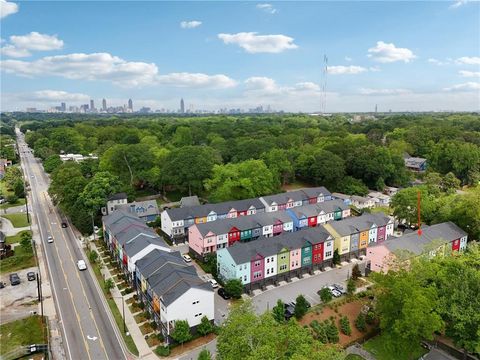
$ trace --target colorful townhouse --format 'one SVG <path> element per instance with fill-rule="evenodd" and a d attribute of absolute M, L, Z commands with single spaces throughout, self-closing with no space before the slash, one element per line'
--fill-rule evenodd
<path fill-rule="evenodd" d="M 367 252 L 367 269 L 378 272 L 387 272 L 391 266 L 392 262 L 396 260 L 399 252 L 403 254 L 410 254 L 409 258 L 420 256 L 432 257 L 438 255 L 444 256 L 454 254 L 464 250 L 467 246 L 468 234 L 452 222 L 446 222 L 422 227 L 422 232 L 420 236 L 416 231 L 397 238 L 391 238 L 368 247 Z"/>
<path fill-rule="evenodd" d="M 121 210 L 127 211 L 135 214 L 141 219 L 145 222 L 151 222 L 155 220 L 159 215 L 160 217 L 160 212 L 157 204 L 155 200 L 147 200 L 145 201 L 137 201 L 121 205 L 116 207 L 116 209 Z"/>
<path fill-rule="evenodd" d="M 307 227 L 314 227 L 329 221 L 338 220 L 350 216 L 350 209 L 340 201 L 336 200 L 316 204 L 297 207 L 282 211 L 270 212 L 266 212 L 250 216 L 221 220 L 194 225 L 189 228 L 189 234 L 188 238 L 190 251 L 193 255 L 199 258 L 203 258 L 206 254 L 215 252 L 220 249 L 231 246 L 237 241 L 246 242 L 257 239 L 262 236 L 267 237 L 277 236 L 285 232 L 292 232 L 300 230 Z"/>
<path fill-rule="evenodd" d="M 317 187 L 315 188 L 308 188 L 267 196 L 261 197 L 260 201 L 264 204 L 266 212 L 274 212 L 293 208 L 310 204 L 322 203 L 322 202 L 331 200 L 331 194 L 325 187 Z"/>
<path fill-rule="evenodd" d="M 243 200 L 226 202 L 214 204 L 209 204 L 168 209 L 164 210 L 161 214 L 161 221 L 162 231 L 167 235 L 173 239 L 182 239 L 188 235 L 188 228 L 193 225 L 219 220 L 236 218 L 242 216 L 252 215 L 265 212 L 264 204 L 257 198 Z"/>
<path fill-rule="evenodd" d="M 198 275 L 194 266 L 188 265 L 184 262 L 179 252 L 164 252 L 156 249 L 136 262 L 135 280 L 138 298 L 145 305 L 145 309 L 149 312 L 164 336 L 170 342 L 170 335 L 175 327 L 175 322 L 179 320 L 187 320 L 193 333 L 205 315 L 213 323 L 215 314 L 214 299 L 214 294 L 211 284 L 202 280 Z"/>
<path fill-rule="evenodd" d="M 167 244 L 152 229 L 145 225 L 144 221 L 140 219 L 135 215 L 131 213 L 122 211 L 116 211 L 107 216 L 103 217 L 103 226 L 104 240 L 112 253 L 120 264 L 124 274 L 133 282 L 135 267 L 135 262 L 147 255 L 152 251 L 156 249 L 166 252 L 171 251 Z"/>
<path fill-rule="evenodd" d="M 388 237 L 393 235 L 394 227 L 394 220 L 380 212 L 375 214 L 364 214 L 358 217 L 352 217 L 336 222 L 331 222 L 323 226 L 332 236 L 335 240 L 335 251 L 336 249 L 342 260 L 350 259 L 353 256 L 365 255 L 367 247 L 372 244 L 384 242 Z"/>
<path fill-rule="evenodd" d="M 293 277 L 300 277 L 307 272 L 311 273 L 316 269 L 323 269 L 327 266 L 332 266 L 334 239 L 323 227 L 316 227 L 292 233 L 286 233 L 271 239 L 263 236 L 256 241 L 245 243 L 239 242 L 228 248 L 220 249 L 217 253 L 217 265 L 219 277 L 224 280 L 235 279 L 240 279 L 246 290 L 251 290 L 256 287 L 263 287 L 270 284 L 276 284 L 280 281 L 288 281 Z"/>

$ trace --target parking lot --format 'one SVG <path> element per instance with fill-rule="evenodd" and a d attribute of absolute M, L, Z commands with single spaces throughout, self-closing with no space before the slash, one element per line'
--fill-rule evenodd
<path fill-rule="evenodd" d="M 0 308 L 2 323 L 12 321 L 29 315 L 31 311 L 38 311 L 37 281 L 27 281 L 27 273 L 31 271 L 35 272 L 37 268 L 30 268 L 17 271 L 21 281 L 19 285 L 11 286 L 8 274 L 1 275 L 0 279 L 6 286 L 0 290 Z"/>

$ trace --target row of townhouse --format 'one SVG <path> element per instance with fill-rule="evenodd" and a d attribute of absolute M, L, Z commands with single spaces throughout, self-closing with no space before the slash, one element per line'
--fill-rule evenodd
<path fill-rule="evenodd" d="M 285 232 L 295 232 L 304 228 L 313 227 L 335 220 L 340 220 L 350 216 L 350 209 L 342 201 L 336 200 L 326 202 L 302 206 L 280 211 L 260 213 L 255 215 L 221 220 L 199 224 L 192 225 L 189 229 L 188 236 L 189 248 L 192 255 L 201 258 L 210 253 L 214 253 L 220 249 L 232 246 L 236 241 L 247 242 L 256 239 L 262 236 L 266 237 L 277 236 Z"/>
<path fill-rule="evenodd" d="M 262 287 L 270 283 L 275 284 L 279 281 L 287 281 L 294 277 L 298 277 L 307 272 L 311 273 L 317 269 L 323 269 L 328 266 L 332 266 L 334 250 L 338 251 L 344 259 L 365 254 L 368 246 L 373 243 L 382 242 L 389 236 L 393 234 L 393 219 L 380 213 L 375 214 L 366 214 L 359 217 L 353 217 L 292 233 L 285 233 L 274 238 L 262 237 L 255 241 L 244 243 L 237 243 L 233 246 L 217 250 L 217 268 L 219 277 L 226 281 L 230 279 L 240 279 L 246 290 L 250 290 L 256 287 Z M 349 230 L 348 236 L 343 230 Z"/>
<path fill-rule="evenodd" d="M 264 197 L 219 203 L 215 204 L 209 204 L 168 209 L 164 210 L 161 214 L 161 221 L 162 231 L 171 238 L 185 238 L 188 234 L 188 228 L 193 225 L 225 219 L 238 218 L 236 217 L 253 215 L 266 212 L 274 212 L 311 204 L 321 203 L 325 201 L 331 200 L 331 194 L 325 187 L 317 187 L 298 190 Z"/>
<path fill-rule="evenodd" d="M 172 251 L 164 241 L 136 215 L 126 211 L 116 210 L 109 215 L 103 217 L 104 240 L 121 267 L 124 274 L 135 289 L 141 301 L 147 305 L 146 309 L 161 328 L 164 336 L 168 337 L 176 320 L 187 320 L 194 330 L 204 315 L 213 323 L 214 317 L 214 305 L 213 292 L 210 284 L 199 278 L 194 267 L 186 264 L 183 260 L 180 253 Z M 201 301 L 202 306 L 198 306 Z"/>
<path fill-rule="evenodd" d="M 409 233 L 397 238 L 387 239 L 385 242 L 376 244 L 368 248 L 366 259 L 367 261 L 367 268 L 372 271 L 383 272 L 387 272 L 396 258 L 396 254 L 400 252 L 405 255 L 411 255 L 407 257 L 425 256 L 430 257 L 437 255 L 450 255 L 466 249 L 468 238 L 467 233 L 455 224 L 451 222 L 446 222 L 428 226 L 424 226 L 420 235 L 416 232 Z"/>
<path fill-rule="evenodd" d="M 146 305 L 146 309 L 151 315 L 166 339 L 171 340 L 170 335 L 175 326 L 176 320 L 187 320 L 193 333 L 197 327 L 201 322 L 201 320 L 205 315 L 213 324 L 215 311 L 214 306 L 214 292 L 210 283 L 202 281 L 197 274 L 194 266 L 185 264 L 179 252 L 163 252 L 157 249 L 136 262 L 135 283 L 139 299 Z"/>
<path fill-rule="evenodd" d="M 103 215 L 108 215 L 112 213 L 117 210 L 121 210 L 129 212 L 136 215 L 145 222 L 150 222 L 156 220 L 160 213 L 158 206 L 155 200 L 136 201 L 128 203 L 127 193 L 117 193 L 110 196 L 107 200 L 106 206 L 101 209 Z"/>

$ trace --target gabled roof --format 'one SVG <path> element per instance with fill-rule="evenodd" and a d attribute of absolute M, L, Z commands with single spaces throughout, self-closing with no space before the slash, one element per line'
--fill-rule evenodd
<path fill-rule="evenodd" d="M 167 263 L 171 263 L 176 264 L 183 267 L 192 266 L 186 264 L 182 257 L 179 251 L 167 253 L 162 251 L 158 249 L 154 249 L 153 251 L 149 253 L 144 257 L 136 262 L 136 266 L 137 270 L 141 273 L 144 278 L 147 278 L 153 274 L 160 269 L 163 265 Z"/>
<path fill-rule="evenodd" d="M 136 214 L 132 214 L 126 211 L 125 211 L 119 210 L 121 211 L 115 211 L 106 216 L 103 216 L 102 219 L 103 223 L 108 227 L 120 221 L 124 218 L 127 218 L 135 220 L 141 221 Z"/>
<path fill-rule="evenodd" d="M 349 200 L 350 199 L 350 195 L 348 195 L 341 193 L 334 192 L 333 194 L 332 192 L 332 197 L 335 198 L 346 200 Z"/>
<path fill-rule="evenodd" d="M 382 213 L 376 213 L 374 214 L 364 214 L 358 217 L 351 217 L 343 219 L 344 220 L 328 223 L 340 236 L 347 236 L 359 232 L 369 230 L 374 223 L 377 227 L 386 225 L 390 222 L 390 218 Z"/>
<path fill-rule="evenodd" d="M 200 205 L 200 202 L 197 196 L 195 194 L 194 196 L 184 197 L 181 198 L 180 202 L 180 206 L 181 208 L 186 207 L 188 207 Z"/>
<path fill-rule="evenodd" d="M 113 194 L 107 198 L 108 201 L 117 200 L 127 199 L 127 194 L 122 192 L 123 193 L 119 193 Z"/>
<path fill-rule="evenodd" d="M 467 235 L 468 234 L 452 222 L 446 222 L 428 226 L 422 227 L 422 235 L 419 236 L 417 231 L 397 238 L 391 238 L 382 243 L 385 246 L 392 252 L 399 250 L 406 250 L 418 255 L 419 255 L 425 252 L 425 246 L 433 242 L 438 240 L 441 244 L 450 243 L 451 241 L 459 239 Z"/>
<path fill-rule="evenodd" d="M 299 190 L 306 194 L 308 198 L 313 198 L 317 197 L 321 195 L 326 196 L 330 196 L 332 195 L 329 190 L 324 187 L 316 187 L 314 188 L 306 188 Z"/>
<path fill-rule="evenodd" d="M 159 215 L 160 213 L 158 206 L 155 200 L 148 200 L 144 201 L 139 201 L 121 205 L 116 208 L 118 209 L 127 211 L 131 213 L 137 213 L 137 215 L 141 217 L 146 216 L 155 215 Z M 145 211 L 139 213 L 136 211 L 140 208 L 145 209 Z"/>
<path fill-rule="evenodd" d="M 371 198 L 364 197 L 355 195 L 352 195 L 351 198 L 352 201 L 356 201 L 360 203 L 363 203 L 371 201 Z"/>
<path fill-rule="evenodd" d="M 128 241 L 124 244 L 124 250 L 129 257 L 132 257 L 150 245 L 154 245 L 165 248 L 165 250 L 169 252 L 170 250 L 168 246 L 163 239 L 158 236 L 154 237 L 151 237 L 144 234 L 140 234 L 140 235 L 132 240 Z"/>

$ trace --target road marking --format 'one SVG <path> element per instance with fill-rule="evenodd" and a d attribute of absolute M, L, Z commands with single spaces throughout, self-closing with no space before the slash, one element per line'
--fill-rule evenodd
<path fill-rule="evenodd" d="M 89 340 L 95 341 L 99 338 L 95 336 L 91 337 L 88 335 L 87 336 L 88 341 Z"/>

